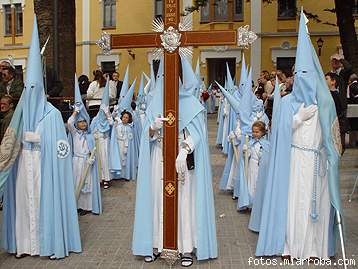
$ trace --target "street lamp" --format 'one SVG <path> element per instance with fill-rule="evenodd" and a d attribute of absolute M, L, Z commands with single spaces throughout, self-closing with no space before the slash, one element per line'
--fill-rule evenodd
<path fill-rule="evenodd" d="M 321 37 L 315 42 L 317 42 L 318 50 L 318 56 L 321 56 L 321 50 L 323 46 L 324 41 Z"/>

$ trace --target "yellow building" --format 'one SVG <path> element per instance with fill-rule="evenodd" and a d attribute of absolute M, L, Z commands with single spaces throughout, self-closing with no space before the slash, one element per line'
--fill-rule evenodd
<path fill-rule="evenodd" d="M 294 61 L 296 49 L 298 22 L 295 9 L 304 6 L 305 10 L 318 15 L 322 22 L 336 23 L 335 14 L 323 10 L 327 8 L 334 8 L 334 0 L 321 1 L 299 0 L 278 0 L 268 4 L 260 0 L 209 0 L 207 6 L 192 14 L 193 30 L 216 29 L 236 29 L 241 26 L 250 25 L 251 29 L 258 34 L 258 38 L 251 48 L 243 51 L 247 62 L 252 64 L 254 73 L 253 77 L 257 79 L 261 70 L 290 69 Z M 104 55 L 96 44 L 102 32 L 106 30 L 109 34 L 120 33 L 150 32 L 152 19 L 162 14 L 162 0 L 76 0 L 76 71 L 78 75 L 85 74 L 92 80 L 92 70 L 101 68 L 106 72 L 118 71 L 122 78 L 126 65 L 130 64 L 130 79 L 140 75 L 141 71 L 149 72 L 149 64 L 152 60 L 152 51 L 148 49 L 113 50 L 110 55 Z M 33 15 L 33 0 L 0 0 L 0 21 L 4 23 L 0 33 L 0 59 L 12 57 L 16 66 L 25 70 L 27 53 L 31 36 Z M 225 64 L 229 62 L 231 69 L 239 73 L 242 56 L 242 50 L 236 47 L 220 46 L 194 48 L 193 59 L 193 64 L 200 58 L 201 73 L 207 82 L 217 79 L 222 80 Z M 318 52 L 317 41 L 323 40 L 320 58 L 324 71 L 329 71 L 329 56 L 340 51 L 338 27 L 310 20 L 309 27 L 312 41 Z M 9 21 L 9 8 L 11 3 L 15 5 L 16 15 L 16 38 L 11 38 L 11 18 Z M 191 5 L 192 0 L 182 0 L 182 8 Z"/>

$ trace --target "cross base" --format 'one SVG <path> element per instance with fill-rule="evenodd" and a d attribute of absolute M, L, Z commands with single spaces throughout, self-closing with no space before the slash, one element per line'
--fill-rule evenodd
<path fill-rule="evenodd" d="M 180 258 L 179 251 L 177 250 L 167 249 L 163 249 L 163 250 L 160 257 L 165 260 L 168 264 L 170 266 L 174 266 L 176 263 Z"/>

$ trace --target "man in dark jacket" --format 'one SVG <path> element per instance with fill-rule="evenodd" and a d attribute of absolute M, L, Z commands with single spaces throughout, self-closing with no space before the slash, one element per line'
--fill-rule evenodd
<path fill-rule="evenodd" d="M 355 73 L 350 76 L 349 80 L 347 98 L 348 96 L 348 103 L 353 104 L 358 104 L 358 77 Z"/>
<path fill-rule="evenodd" d="M 1 73 L 2 79 L 2 81 L 0 85 L 0 97 L 6 95 L 8 95 L 15 99 L 20 98 L 21 95 L 23 90 L 24 86 L 23 82 L 20 79 L 16 78 L 16 71 L 14 66 L 8 61 L 4 61 L 1 63 L 2 69 Z"/>
<path fill-rule="evenodd" d="M 347 108 L 347 87 L 349 78 L 352 73 L 352 66 L 349 62 L 345 60 L 343 56 L 339 54 L 335 54 L 331 56 L 331 68 L 332 68 L 331 72 L 336 74 L 338 75 L 337 86 L 342 102 L 343 108 L 345 111 Z"/>
<path fill-rule="evenodd" d="M 0 98 L 0 142 L 1 142 L 6 131 L 6 130 L 8 127 L 12 118 L 14 111 L 14 107 L 13 100 L 10 96 L 6 95 Z"/>
<path fill-rule="evenodd" d="M 116 98 L 118 99 L 120 95 L 121 90 L 123 82 L 119 80 L 119 73 L 117 72 L 113 72 L 112 76 L 112 80 L 116 88 Z"/>
<path fill-rule="evenodd" d="M 327 84 L 335 104 L 336 112 L 339 121 L 341 140 L 343 151 L 345 148 L 345 138 L 346 128 L 345 126 L 346 122 L 345 111 L 344 109 L 342 100 L 337 88 L 338 86 L 339 77 L 336 73 L 330 72 L 329 72 L 325 75 L 327 83 Z"/>

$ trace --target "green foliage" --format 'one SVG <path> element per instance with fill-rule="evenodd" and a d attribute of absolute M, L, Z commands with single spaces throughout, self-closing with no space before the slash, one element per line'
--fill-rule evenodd
<path fill-rule="evenodd" d="M 193 6 L 187 7 L 185 9 L 185 13 L 188 14 L 193 13 L 191 12 L 199 11 L 200 7 L 202 7 L 206 5 L 209 0 L 194 0 L 193 2 Z"/>

